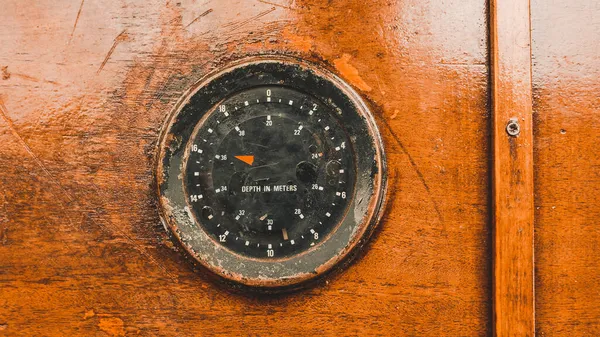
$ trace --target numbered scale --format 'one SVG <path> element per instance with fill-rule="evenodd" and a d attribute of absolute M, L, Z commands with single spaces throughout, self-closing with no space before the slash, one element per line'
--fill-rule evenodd
<path fill-rule="evenodd" d="M 161 138 L 157 174 L 162 218 L 167 228 L 195 261 L 228 280 L 244 285 L 277 289 L 295 286 L 325 273 L 365 242 L 377 221 L 385 190 L 384 157 L 377 129 L 366 106 L 353 90 L 332 74 L 301 61 L 282 59 L 254 59 L 236 64 L 202 81 L 184 96 L 168 121 Z"/>

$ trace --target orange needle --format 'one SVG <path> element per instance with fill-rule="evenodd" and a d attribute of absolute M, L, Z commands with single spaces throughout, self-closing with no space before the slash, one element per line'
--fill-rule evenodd
<path fill-rule="evenodd" d="M 252 155 L 245 155 L 241 156 L 235 156 L 235 158 L 249 165 L 252 165 L 254 161 L 254 156 Z"/>

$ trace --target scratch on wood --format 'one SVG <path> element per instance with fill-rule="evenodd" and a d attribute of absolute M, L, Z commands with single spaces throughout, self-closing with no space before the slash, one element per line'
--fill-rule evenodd
<path fill-rule="evenodd" d="M 437 65 L 444 66 L 450 66 L 469 67 L 478 67 L 487 66 L 487 63 L 473 62 L 475 63 L 463 62 L 447 62 L 443 60 L 440 62 L 436 63 Z"/>
<path fill-rule="evenodd" d="M 376 73 L 375 76 L 375 77 L 377 84 L 378 88 L 382 96 L 385 96 L 386 93 L 382 88 L 381 82 L 379 77 Z"/>
<path fill-rule="evenodd" d="M 2 76 L 2 80 L 8 80 L 12 77 L 20 78 L 23 79 L 35 82 L 43 82 L 52 84 L 56 85 L 60 85 L 59 84 L 58 82 L 44 79 L 39 79 L 32 76 L 27 75 L 18 73 L 12 73 L 8 71 L 8 66 L 4 66 L 1 68 Z"/>
<path fill-rule="evenodd" d="M 119 235 L 123 237 L 128 243 L 144 257 L 149 261 L 156 266 L 161 270 L 170 278 L 176 283 L 178 283 L 178 278 L 167 270 L 165 266 L 164 266 L 151 256 L 142 245 L 137 242 L 130 236 L 126 232 L 122 231 L 120 227 L 116 226 L 109 222 L 109 229 L 115 232 Z M 92 182 L 91 185 L 95 191 L 97 195 L 102 195 L 104 199 L 108 199 L 111 197 L 101 191 L 96 184 Z M 105 228 L 108 227 L 95 221 L 93 217 L 89 217 L 90 221 L 97 226 Z"/>
<path fill-rule="evenodd" d="M 80 4 L 79 8 L 74 25 L 70 35 L 69 40 L 67 44 L 70 44 L 71 42 L 75 31 L 81 14 L 84 3 L 85 0 L 82 0 Z"/>
<path fill-rule="evenodd" d="M 191 21 L 188 25 L 185 26 L 186 29 L 197 21 L 201 18 L 209 14 L 213 11 L 212 7 L 211 9 L 209 9 L 204 12 Z"/>
<path fill-rule="evenodd" d="M 0 193 L 0 195 L 2 198 L 2 204 L 0 207 L 1 212 L 0 213 L 0 226 L 2 226 L 0 229 L 0 245 L 4 245 L 3 246 L 7 245 L 8 241 L 8 230 L 9 232 L 8 224 L 4 225 L 2 224 L 4 223 L 8 223 L 8 218 L 7 214 L 8 212 L 6 207 L 7 203 L 6 198 L 4 194 Z"/>
<path fill-rule="evenodd" d="M 69 203 L 73 201 L 73 199 L 68 193 L 61 185 L 57 183 L 55 178 L 52 173 L 48 170 L 39 157 L 34 153 L 30 147 L 21 136 L 18 132 L 13 122 L 8 116 L 7 110 L 1 98 L 0 99 L 0 116 L 5 122 L 7 124 L 13 135 L 21 145 L 50 179 L 53 185 L 57 186 L 65 195 L 69 199 Z"/>
<path fill-rule="evenodd" d="M 238 29 L 244 26 L 249 23 L 258 19 L 276 10 L 276 7 L 273 7 L 270 9 L 260 13 L 255 16 L 245 20 L 237 22 L 233 22 L 223 25 L 223 27 L 231 27 L 230 32 Z"/>
<path fill-rule="evenodd" d="M 72 197 L 68 191 L 63 188 L 63 186 L 58 183 L 55 178 L 42 162 L 38 156 L 34 153 L 26 142 L 20 135 L 11 119 L 8 116 L 7 110 L 1 98 L 0 99 L 0 118 L 6 122 L 13 135 L 27 152 L 50 179 L 50 182 L 62 192 L 57 198 L 64 204 L 64 201 L 59 197 L 64 196 L 68 199 L 68 204 L 74 203 L 80 207 L 82 206 L 79 202 Z M 139 243 L 134 240 L 126 233 L 116 226 L 109 224 L 109 229 L 124 237 L 131 245 L 135 249 L 143 256 L 160 269 L 169 277 L 177 283 L 177 278 L 173 275 L 161 264 L 148 253 L 145 250 Z M 90 216 L 90 220 L 96 225 L 105 228 L 108 226 L 97 222 Z M 96 190 L 98 192 L 96 185 L 92 184 Z"/>
<path fill-rule="evenodd" d="M 8 230 L 10 230 L 6 227 L 1 229 L 0 230 L 0 245 L 6 245 L 8 241 Z"/>
<path fill-rule="evenodd" d="M 104 61 L 102 63 L 97 72 L 97 74 L 99 74 L 107 63 L 119 43 L 126 40 L 127 38 L 126 30 L 123 30 L 114 40 L 113 44 L 105 57 Z"/>
<path fill-rule="evenodd" d="M 47 83 L 55 85 L 63 85 L 59 83 L 58 82 L 44 79 L 39 79 L 35 77 L 29 75 L 17 73 L 12 73 L 11 76 L 34 82 L 40 82 Z"/>
<path fill-rule="evenodd" d="M 441 213 L 437 204 L 433 198 L 432 194 L 428 185 L 422 173 L 414 160 L 392 128 L 387 121 L 383 118 L 378 118 L 386 127 L 400 148 L 406 155 L 410 163 L 423 185 L 430 199 L 437 214 L 439 221 L 444 225 L 444 219 Z"/>
<path fill-rule="evenodd" d="M 292 10 L 292 8 L 288 6 L 283 5 L 276 3 L 271 2 L 263 0 L 256 0 L 259 2 L 275 6 L 282 8 L 288 9 Z"/>

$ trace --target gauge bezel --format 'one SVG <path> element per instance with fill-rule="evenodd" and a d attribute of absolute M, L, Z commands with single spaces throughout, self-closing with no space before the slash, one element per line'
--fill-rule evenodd
<path fill-rule="evenodd" d="M 255 57 L 236 62 L 221 70 L 207 76 L 192 86 L 177 103 L 167 120 L 160 136 L 156 174 L 161 220 L 177 241 L 194 260 L 225 279 L 249 286 L 273 289 L 294 286 L 322 275 L 347 257 L 355 249 L 363 245 L 371 234 L 381 215 L 386 183 L 385 158 L 381 139 L 373 117 L 365 103 L 351 87 L 330 71 L 301 60 L 284 57 Z M 348 132 L 355 157 L 356 181 L 352 197 L 345 215 L 334 227 L 333 231 L 319 244 L 301 253 L 277 260 L 261 259 L 240 255 L 215 242 L 197 221 L 188 207 L 184 184 L 182 179 L 188 144 L 194 131 L 219 102 L 237 92 L 265 85 L 286 86 L 313 96 L 333 110 L 343 112 L 336 117 Z"/>

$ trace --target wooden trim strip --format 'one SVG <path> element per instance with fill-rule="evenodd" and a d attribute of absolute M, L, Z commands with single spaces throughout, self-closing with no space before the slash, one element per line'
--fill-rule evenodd
<path fill-rule="evenodd" d="M 534 228 L 533 177 L 532 95 L 531 66 L 530 0 L 490 0 L 490 46 L 494 165 L 493 172 L 494 260 L 493 276 L 494 286 L 494 322 L 495 336 L 534 336 L 535 330 L 534 271 L 534 257 L 533 242 Z M 519 134 L 511 136 L 508 131 Z M 506 128 L 511 122 L 510 131 Z"/>

